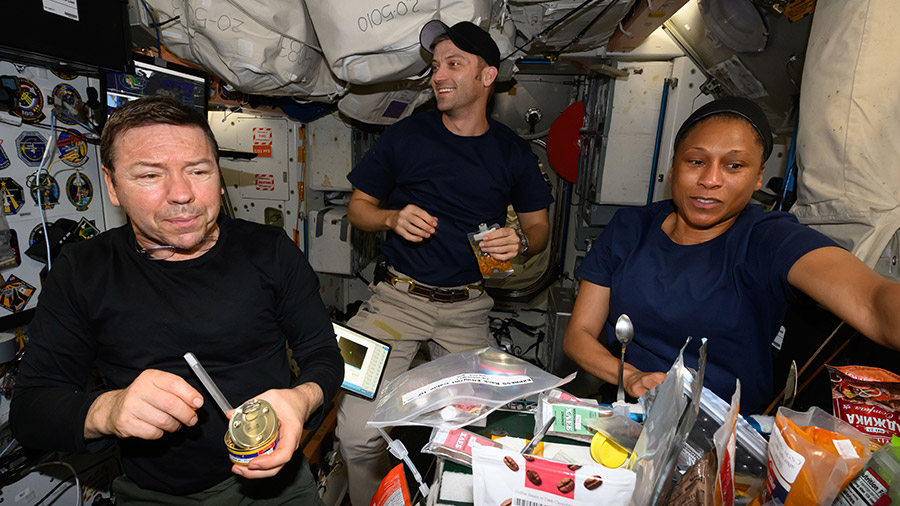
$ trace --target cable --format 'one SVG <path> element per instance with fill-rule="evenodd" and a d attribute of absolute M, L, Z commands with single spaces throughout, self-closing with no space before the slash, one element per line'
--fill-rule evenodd
<path fill-rule="evenodd" d="M 162 57 L 161 43 L 161 39 L 159 27 L 160 26 L 145 0 L 140 0 L 144 8 L 150 17 L 151 22 L 149 26 L 154 27 L 156 32 L 157 43 L 158 51 L 158 56 Z M 169 19 L 166 23 L 173 21 Z"/>
<path fill-rule="evenodd" d="M 175 16 L 165 21 L 157 22 L 150 25 L 151 28 L 159 28 L 174 22 L 180 20 L 180 16 Z"/>
<path fill-rule="evenodd" d="M 53 164 L 48 164 L 48 160 L 52 159 L 52 154 L 56 145 L 55 130 L 56 114 L 51 113 L 51 124 L 50 128 L 51 132 L 46 149 L 39 167 L 30 177 L 33 180 L 29 183 L 28 178 L 25 185 L 36 190 L 36 199 L 40 216 L 46 249 L 48 273 L 51 268 L 51 261 L 50 238 L 48 232 L 46 220 L 46 213 L 42 203 L 42 183 L 41 178 L 46 171 L 47 183 L 49 186 L 49 167 Z"/>
<path fill-rule="evenodd" d="M 10 442 L 8 446 L 1 452 L 0 453 L 0 458 L 2 458 L 2 456 L 6 454 L 6 453 L 13 445 L 13 444 L 17 443 L 16 439 L 14 437 Z"/>
<path fill-rule="evenodd" d="M 21 474 L 26 475 L 32 471 L 45 467 L 48 467 L 54 465 L 61 465 L 68 468 L 74 478 L 76 490 L 76 506 L 82 506 L 82 493 L 80 483 L 77 472 L 71 464 L 63 461 L 52 461 L 33 465 Z M 50 492 L 40 499 L 34 506 L 39 506 L 48 498 L 63 484 L 69 482 L 65 481 L 61 481 L 57 486 L 53 488 Z"/>
<path fill-rule="evenodd" d="M 597 15 L 572 39 L 564 46 L 558 50 L 558 53 L 563 53 L 566 49 L 580 41 L 583 37 L 607 12 L 615 3 L 611 1 Z"/>
<path fill-rule="evenodd" d="M 569 18 L 582 10 L 588 3 L 595 2 L 599 2 L 604 0 L 584 0 L 582 3 L 564 15 L 558 20 L 534 36 L 529 39 L 526 43 L 521 46 L 517 46 L 509 55 L 501 59 L 501 62 L 509 58 L 529 45 L 537 39 L 549 33 Z"/>

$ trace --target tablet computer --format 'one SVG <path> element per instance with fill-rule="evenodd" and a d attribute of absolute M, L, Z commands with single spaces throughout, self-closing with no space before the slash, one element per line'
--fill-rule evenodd
<path fill-rule="evenodd" d="M 375 398 L 384 374 L 391 347 L 386 343 L 377 339 L 338 323 L 333 323 L 334 329 L 344 363 L 344 376 L 341 388 L 350 393 L 370 400 Z"/>

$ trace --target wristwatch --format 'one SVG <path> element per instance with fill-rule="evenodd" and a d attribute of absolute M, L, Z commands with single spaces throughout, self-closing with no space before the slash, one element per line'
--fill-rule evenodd
<path fill-rule="evenodd" d="M 520 254 L 525 254 L 528 250 L 529 246 L 529 242 L 527 236 L 523 233 L 518 237 L 520 237 L 520 241 L 521 249 Z"/>

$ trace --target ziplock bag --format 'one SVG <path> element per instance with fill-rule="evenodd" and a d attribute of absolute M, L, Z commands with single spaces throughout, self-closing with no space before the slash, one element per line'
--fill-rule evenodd
<path fill-rule="evenodd" d="M 769 466 L 766 488 L 761 498 L 763 502 L 774 499 L 788 506 L 830 506 L 838 494 L 866 464 L 870 456 L 869 441 L 867 437 L 846 422 L 830 415 L 816 406 L 803 413 L 780 407 L 776 415 L 776 425 L 769 440 Z"/>
<path fill-rule="evenodd" d="M 513 274 L 514 270 L 509 260 L 498 260 L 480 249 L 479 244 L 484 236 L 501 228 L 499 225 L 495 224 L 489 228 L 483 223 L 479 225 L 479 230 L 468 234 L 469 241 L 478 263 L 481 275 L 485 278 L 493 278 L 497 279 L 506 277 Z"/>
<path fill-rule="evenodd" d="M 574 373 L 563 379 L 548 373 L 534 365 L 493 348 L 483 348 L 449 354 L 410 370 L 384 385 L 371 419 L 367 422 L 367 427 L 382 427 L 402 425 L 419 425 L 447 428 L 460 428 L 486 417 L 489 413 L 511 401 L 563 385 L 575 378 Z"/>

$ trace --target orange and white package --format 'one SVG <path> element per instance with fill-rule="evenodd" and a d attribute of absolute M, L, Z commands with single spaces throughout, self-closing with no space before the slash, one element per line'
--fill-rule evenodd
<path fill-rule="evenodd" d="M 774 499 L 787 506 L 828 506 L 865 465 L 871 455 L 867 437 L 844 421 L 834 417 L 815 406 L 805 413 L 798 412 L 781 407 L 776 414 L 775 427 L 771 434 L 768 449 L 769 460 L 766 486 L 759 501 L 764 504 Z"/>
<path fill-rule="evenodd" d="M 404 470 L 402 463 L 394 467 L 385 477 L 381 482 L 369 506 L 411 506 L 411 501 Z"/>
<path fill-rule="evenodd" d="M 873 451 L 882 445 L 890 442 L 893 435 L 900 435 L 900 376 L 891 372 L 879 368 L 863 366 L 853 366 L 837 367 L 827 366 L 831 380 L 833 408 L 835 416 L 846 421 L 871 438 L 871 447 Z"/>
<path fill-rule="evenodd" d="M 481 275 L 485 278 L 503 278 L 513 274 L 514 270 L 509 260 L 497 260 L 488 253 L 482 251 L 479 245 L 484 236 L 501 228 L 499 225 L 495 224 L 489 228 L 483 223 L 479 225 L 479 230 L 468 234 L 469 241 L 475 255 Z"/>

